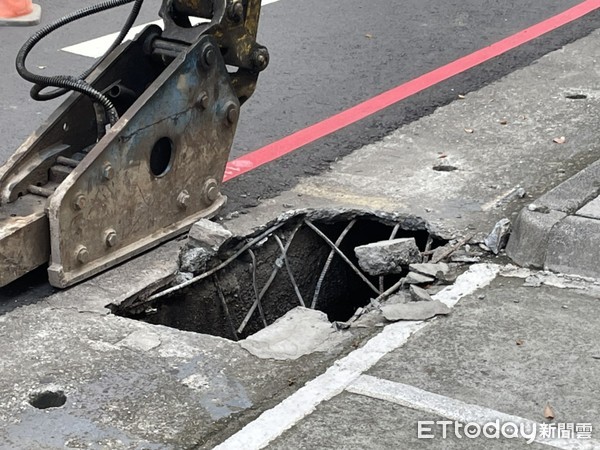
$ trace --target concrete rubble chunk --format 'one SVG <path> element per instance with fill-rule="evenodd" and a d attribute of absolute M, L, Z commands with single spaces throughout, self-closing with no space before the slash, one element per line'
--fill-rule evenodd
<path fill-rule="evenodd" d="M 497 222 L 494 227 L 491 233 L 485 238 L 484 243 L 493 253 L 497 255 L 507 244 L 511 231 L 511 223 L 509 219 L 504 218 Z"/>
<path fill-rule="evenodd" d="M 429 301 L 427 302 L 433 301 L 433 300 L 429 293 L 424 289 L 414 285 L 411 285 L 409 289 L 412 302 Z"/>
<path fill-rule="evenodd" d="M 419 263 L 422 259 L 421 254 L 417 246 L 414 238 L 398 238 L 400 239 L 389 240 L 376 242 L 356 247 L 355 252 L 358 259 L 359 266 L 366 272 L 373 276 L 395 273 L 401 273 L 404 266 L 414 263 Z"/>
<path fill-rule="evenodd" d="M 336 331 L 323 312 L 303 307 L 296 307 L 270 325 L 240 342 L 241 347 L 257 357 L 265 359 L 286 360 L 295 360 L 302 356 L 316 352 L 323 352 L 333 348 L 351 335 Z"/>
<path fill-rule="evenodd" d="M 434 282 L 435 280 L 434 278 L 421 274 L 414 272 L 409 272 L 404 281 L 405 284 L 425 284 Z"/>
<path fill-rule="evenodd" d="M 442 302 L 435 300 L 436 301 L 424 302 L 414 302 L 403 304 L 386 305 L 381 307 L 381 310 L 386 320 L 393 322 L 403 320 L 408 320 L 412 321 L 428 319 L 437 315 L 448 315 L 452 310 Z"/>
<path fill-rule="evenodd" d="M 596 219 L 600 220 L 600 197 L 597 197 L 588 203 L 578 210 L 576 214 L 580 216 Z"/>
<path fill-rule="evenodd" d="M 175 275 L 173 279 L 173 284 L 176 285 L 184 283 L 194 278 L 194 274 L 189 272 L 179 271 L 175 274 Z"/>
<path fill-rule="evenodd" d="M 221 225 L 206 219 L 201 219 L 193 225 L 189 232 L 188 241 L 188 247 L 193 248 L 191 247 L 203 248 L 211 252 L 216 253 L 224 242 L 233 236 L 231 232 Z"/>
<path fill-rule="evenodd" d="M 180 255 L 180 264 L 179 269 L 181 272 L 200 273 L 206 270 L 208 260 L 209 260 L 213 253 L 205 248 L 201 247 L 193 247 L 191 248 L 183 249 Z"/>
<path fill-rule="evenodd" d="M 445 263 L 418 263 L 414 264 L 410 264 L 409 267 L 410 270 L 426 276 L 438 278 L 449 273 L 450 269 L 449 265 Z"/>

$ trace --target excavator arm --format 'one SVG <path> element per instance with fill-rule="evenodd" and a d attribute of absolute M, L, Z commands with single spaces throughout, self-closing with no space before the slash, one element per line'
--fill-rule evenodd
<path fill-rule="evenodd" d="M 256 42 L 261 0 L 163 0 L 160 15 L 164 22 L 164 30 L 154 24 L 148 27 L 133 40 L 114 47 L 84 78 L 60 77 L 40 79 L 25 69 L 25 57 L 40 37 L 85 13 L 78 12 L 62 22 L 48 25 L 23 47 L 17 62 L 18 71 L 27 79 L 35 83 L 31 96 L 52 98 L 70 90 L 74 91 L 37 131 L 31 135 L 0 169 L 0 287 L 47 263 L 50 284 L 61 288 L 74 284 L 121 262 L 185 231 L 198 219 L 213 216 L 226 201 L 220 190 L 239 115 L 240 106 L 254 93 L 259 73 L 267 67 L 269 60 L 267 49 Z M 112 0 L 116 7 L 132 0 Z M 48 87 L 54 87 L 56 91 L 44 93 Z"/>

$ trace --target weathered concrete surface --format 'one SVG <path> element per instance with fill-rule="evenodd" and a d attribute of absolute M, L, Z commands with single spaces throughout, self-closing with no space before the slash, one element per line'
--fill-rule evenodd
<path fill-rule="evenodd" d="M 380 308 L 386 320 L 393 322 L 403 320 L 413 321 L 418 320 L 425 320 L 438 315 L 446 315 L 451 312 L 450 308 L 441 302 L 432 300 L 430 301 L 415 301 L 403 304 L 384 305 Z"/>
<path fill-rule="evenodd" d="M 270 326 L 252 335 L 240 342 L 241 346 L 257 357 L 265 359 L 286 360 L 295 360 L 302 356 L 316 352 L 327 352 L 347 339 L 351 337 L 349 333 L 344 333 L 336 330 L 327 318 L 326 314 L 312 309 L 301 307 L 296 307 L 277 320 Z"/>
<path fill-rule="evenodd" d="M 410 286 L 409 287 L 409 291 L 411 299 L 414 302 L 428 302 L 432 301 L 432 299 L 429 293 L 424 289 L 417 286 L 412 285 Z"/>
<path fill-rule="evenodd" d="M 600 161 L 597 161 L 582 170 L 542 196 L 534 202 L 537 205 L 546 207 L 552 210 L 560 211 L 568 214 L 572 214 L 599 195 L 600 191 Z"/>
<path fill-rule="evenodd" d="M 492 285 L 462 301 L 446 319 L 437 321 L 428 329 L 418 333 L 402 348 L 386 356 L 368 373 L 374 376 L 411 385 L 438 394 L 536 421 L 543 421 L 543 408 L 549 401 L 556 410 L 556 422 L 591 422 L 596 430 L 600 430 L 600 365 L 598 360 L 600 335 L 600 296 L 597 291 L 588 290 L 588 295 L 582 291 L 545 286 L 537 287 L 523 287 L 524 279 L 499 277 Z M 485 299 L 477 298 L 483 291 Z"/>
<path fill-rule="evenodd" d="M 520 213 L 515 223 L 511 237 L 508 243 L 506 251 L 509 256 L 518 264 L 525 267 L 538 268 L 542 268 L 546 260 L 546 255 L 551 231 L 554 226 L 568 215 L 563 212 L 550 210 L 546 212 L 532 211 L 525 207 Z"/>
<path fill-rule="evenodd" d="M 472 440 L 458 439 L 452 434 L 446 439 L 417 439 L 417 421 L 422 420 L 439 421 L 447 419 L 432 414 L 414 410 L 392 403 L 345 392 L 318 407 L 316 411 L 267 447 L 270 450 L 288 450 L 339 449 L 352 450 L 429 449 L 434 448 L 448 450 L 475 448 L 495 450 L 504 449 L 524 449 L 541 450 L 549 448 L 536 443 L 528 444 L 514 440 L 510 441 L 479 438 Z"/>
<path fill-rule="evenodd" d="M 579 216 L 591 218 L 600 220 L 600 197 L 596 197 L 596 198 L 588 203 L 578 210 L 576 214 Z"/>
<path fill-rule="evenodd" d="M 433 277 L 429 277 L 415 272 L 409 272 L 405 278 L 404 280 L 405 284 L 422 284 L 431 283 L 435 281 Z"/>
<path fill-rule="evenodd" d="M 445 263 L 417 263 L 409 265 L 409 269 L 428 276 L 436 278 L 440 278 L 449 273 L 450 267 Z"/>
<path fill-rule="evenodd" d="M 335 359 L 347 346 L 323 347 L 318 355 L 305 355 L 294 364 L 256 358 L 235 342 L 211 336 L 187 332 L 110 315 L 106 305 L 118 303 L 137 290 L 147 288 L 150 281 L 171 277 L 176 269 L 180 243 L 173 242 L 87 282 L 30 305 L 20 307 L 0 315 L 0 351 L 3 356 L 0 362 L 0 448 L 15 449 L 95 448 L 136 449 L 176 449 L 193 447 L 216 431 L 226 430 L 255 417 L 257 406 L 276 402 Z M 29 404 L 30 394 L 44 390 L 63 391 L 67 398 L 64 406 L 40 410 Z M 228 418 L 234 414 L 236 418 L 232 426 Z M 350 336 L 349 331 L 337 332 Z"/>
<path fill-rule="evenodd" d="M 584 276 L 600 278 L 600 220 L 574 216 L 568 216 L 553 228 L 549 236 L 549 243 L 544 267 L 557 272 L 578 274 Z"/>

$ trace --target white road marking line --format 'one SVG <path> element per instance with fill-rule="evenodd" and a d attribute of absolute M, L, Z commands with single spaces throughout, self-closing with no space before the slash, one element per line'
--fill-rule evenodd
<path fill-rule="evenodd" d="M 391 402 L 406 407 L 463 423 L 476 423 L 482 425 L 499 420 L 501 424 L 510 422 L 518 426 L 522 424 L 529 430 L 539 430 L 540 424 L 534 421 L 520 417 L 507 414 L 491 409 L 467 403 L 451 398 L 426 391 L 412 386 L 386 380 L 367 375 L 362 375 L 345 390 L 349 392 Z M 536 437 L 534 441 L 538 443 L 562 449 L 600 449 L 600 441 L 588 439 L 583 440 L 577 439 L 548 439 Z"/>
<path fill-rule="evenodd" d="M 105 53 L 115 40 L 119 33 L 116 32 L 80 43 L 69 46 L 61 49 L 63 51 L 75 54 L 92 58 L 96 58 L 100 57 Z M 146 27 L 152 24 L 159 25 L 162 29 L 163 25 L 162 19 L 133 27 L 131 29 L 124 40 L 125 41 L 133 39 L 136 35 Z M 261 4 L 263 6 L 280 1 L 278 0 L 263 0 Z M 191 18 L 192 25 L 195 25 L 204 21 L 203 19 Z"/>
<path fill-rule="evenodd" d="M 427 322 L 398 322 L 387 326 L 377 335 L 371 339 L 361 348 L 357 349 L 338 361 L 323 374 L 311 381 L 273 408 L 264 412 L 257 418 L 215 448 L 219 450 L 231 449 L 236 450 L 242 448 L 246 450 L 260 449 L 264 447 L 313 411 L 322 402 L 330 399 L 343 391 L 365 371 L 372 367 L 385 355 L 403 345 L 413 333 L 425 327 Z M 432 297 L 451 306 L 455 305 L 461 297 L 468 295 L 491 282 L 499 272 L 500 266 L 488 264 L 479 264 L 473 266 L 458 278 L 454 285 L 448 287 Z"/>

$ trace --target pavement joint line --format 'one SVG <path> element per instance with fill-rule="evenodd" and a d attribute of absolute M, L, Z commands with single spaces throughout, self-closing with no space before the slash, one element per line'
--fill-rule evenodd
<path fill-rule="evenodd" d="M 531 430 L 537 430 L 541 424 L 535 421 L 497 411 L 489 408 L 467 403 L 448 397 L 420 389 L 412 386 L 367 375 L 362 375 L 346 388 L 348 392 L 390 402 L 416 410 L 463 423 L 474 423 L 482 425 L 498 420 L 502 423 L 511 423 L 517 425 L 523 425 Z M 600 441 L 589 439 L 584 440 L 576 439 L 553 439 L 539 438 L 537 434 L 533 442 L 561 449 L 600 449 Z"/>
<path fill-rule="evenodd" d="M 110 34 L 72 45 L 62 48 L 61 51 L 92 58 L 99 58 L 107 51 L 117 37 L 120 32 L 116 32 Z M 132 39 L 145 28 L 150 25 L 157 25 L 164 29 L 164 24 L 162 19 L 160 19 L 132 27 L 124 39 L 124 42 Z M 207 20 L 191 17 L 190 21 L 193 26 L 203 22 L 207 22 Z M 263 0 L 260 5 L 263 6 L 280 1 L 281 0 Z"/>
<path fill-rule="evenodd" d="M 417 321 L 401 321 L 386 326 L 379 334 L 372 338 L 363 346 L 337 361 L 324 373 L 308 383 L 274 407 L 264 412 L 260 416 L 214 448 L 214 450 L 237 450 L 241 448 L 248 450 L 263 448 L 308 415 L 312 413 L 319 404 L 341 393 L 367 370 L 373 366 L 384 356 L 402 346 L 412 334 L 424 328 L 429 322 Z M 452 307 L 463 297 L 471 294 L 480 288 L 488 285 L 499 274 L 500 266 L 493 264 L 475 264 L 468 271 L 458 277 L 455 283 L 432 297 Z"/>

